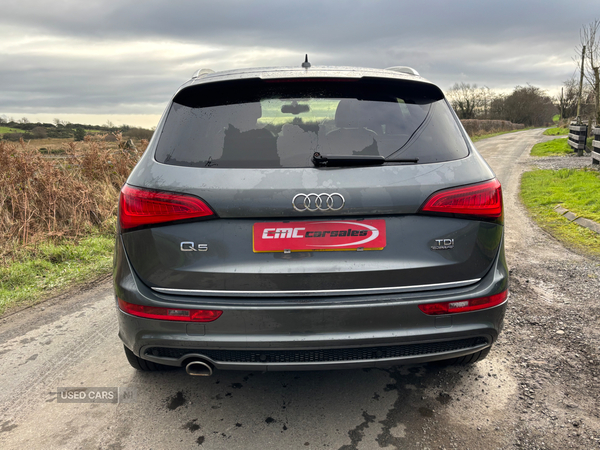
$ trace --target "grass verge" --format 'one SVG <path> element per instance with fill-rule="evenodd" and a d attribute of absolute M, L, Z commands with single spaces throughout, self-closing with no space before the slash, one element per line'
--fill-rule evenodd
<path fill-rule="evenodd" d="M 600 234 L 594 232 L 569 221 L 564 217 L 556 213 L 553 208 L 558 204 L 576 214 L 600 223 L 600 197 L 594 194 L 600 190 L 600 173 L 589 170 L 562 169 L 557 171 L 549 170 L 538 170 L 524 173 L 521 182 L 521 199 L 532 217 L 540 227 L 554 236 L 568 246 L 584 253 L 600 257 Z"/>
<path fill-rule="evenodd" d="M 567 135 L 569 134 L 569 130 L 568 128 L 558 127 L 554 127 L 548 129 L 544 131 L 543 135 L 554 136 L 558 136 Z"/>
<path fill-rule="evenodd" d="M 111 269 L 114 244 L 114 235 L 96 235 L 82 239 L 77 243 L 70 242 L 58 243 L 42 243 L 35 246 L 24 247 L 18 250 L 14 257 L 14 261 L 5 261 L 0 267 L 0 316 L 10 308 L 17 306 L 24 306 L 33 304 L 50 295 L 56 290 L 63 288 L 75 283 L 90 281 L 99 276 L 109 273 Z"/>
<path fill-rule="evenodd" d="M 531 128 L 524 128 L 516 130 L 503 131 L 487 134 L 475 136 L 470 137 L 472 142 L 476 142 L 485 139 L 505 134 L 528 130 L 533 129 L 533 128 L 529 127 Z"/>
<path fill-rule="evenodd" d="M 550 141 L 539 143 L 533 146 L 530 155 L 535 157 L 552 156 L 564 156 L 573 153 L 573 149 L 568 145 L 568 139 L 555 139 Z"/>

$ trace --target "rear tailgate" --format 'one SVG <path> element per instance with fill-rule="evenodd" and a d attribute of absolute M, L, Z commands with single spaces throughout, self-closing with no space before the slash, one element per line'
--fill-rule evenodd
<path fill-rule="evenodd" d="M 328 295 L 339 295 L 392 292 L 439 288 L 446 283 L 451 287 L 475 282 L 487 273 L 497 253 L 501 240 L 503 226 L 485 222 L 414 215 L 378 216 L 377 220 L 385 222 L 386 236 L 381 249 L 335 251 L 254 251 L 252 242 L 254 221 L 246 219 L 219 219 L 203 222 L 166 226 L 125 233 L 123 239 L 128 256 L 140 278 L 150 287 L 179 290 L 191 290 L 200 295 Z M 348 222 L 360 222 L 362 218 L 348 218 Z"/>
<path fill-rule="evenodd" d="M 178 181 L 160 189 L 170 191 L 184 190 L 205 200 L 217 214 L 217 218 L 196 222 L 170 224 L 122 233 L 122 240 L 132 266 L 142 280 L 150 287 L 189 294 L 281 296 L 290 295 L 340 295 L 432 289 L 473 283 L 487 273 L 500 248 L 503 228 L 500 224 L 487 221 L 425 215 L 418 212 L 420 205 L 433 193 L 451 186 L 476 183 L 487 167 L 476 153 L 462 160 L 430 165 L 357 168 L 324 171 L 317 169 L 297 169 L 229 170 L 222 172 L 211 169 L 162 166 L 160 170 L 178 172 L 164 178 Z M 342 195 L 346 204 L 339 210 L 297 211 L 291 203 L 296 194 L 312 192 Z M 452 171 L 459 164 L 461 171 Z"/>

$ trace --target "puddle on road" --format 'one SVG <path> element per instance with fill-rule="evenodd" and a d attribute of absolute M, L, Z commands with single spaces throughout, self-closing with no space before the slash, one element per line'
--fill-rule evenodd
<path fill-rule="evenodd" d="M 185 404 L 186 400 L 182 392 L 180 390 L 176 395 L 172 397 L 167 400 L 167 408 L 170 410 L 174 410 L 180 407 Z"/>

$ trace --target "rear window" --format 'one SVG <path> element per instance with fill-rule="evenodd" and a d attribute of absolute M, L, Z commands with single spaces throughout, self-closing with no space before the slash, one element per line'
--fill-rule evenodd
<path fill-rule="evenodd" d="M 297 80 L 249 80 L 202 84 L 186 88 L 178 93 L 170 107 L 158 144 L 155 157 L 161 163 L 184 166 L 222 168 L 289 168 L 312 167 L 311 157 L 316 151 L 323 155 L 378 155 L 388 158 L 418 158 L 418 164 L 459 159 L 468 155 L 468 148 L 456 120 L 438 88 L 428 84 L 405 81 L 364 79 L 357 80 L 335 79 Z"/>

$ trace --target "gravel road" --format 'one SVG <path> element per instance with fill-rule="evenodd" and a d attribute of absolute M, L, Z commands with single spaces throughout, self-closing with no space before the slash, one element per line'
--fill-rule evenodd
<path fill-rule="evenodd" d="M 487 449 L 600 449 L 600 262 L 571 253 L 530 221 L 518 199 L 519 175 L 537 162 L 527 154 L 532 145 L 546 139 L 539 130 L 529 130 L 480 141 L 477 146 L 502 181 L 505 200 L 507 258 L 511 272 L 511 292 L 505 330 L 487 359 L 469 368 L 416 365 L 384 370 L 270 373 L 218 372 L 211 378 L 190 377 L 182 370 L 159 373 L 136 373 L 127 363 L 118 337 L 111 284 L 109 278 L 0 320 L 0 449 L 106 448 L 111 449 L 158 449 L 177 448 L 222 449 Z M 57 403 L 58 387 L 118 387 L 136 390 L 134 401 L 118 403 Z"/>

